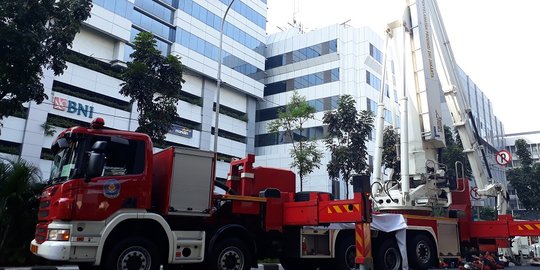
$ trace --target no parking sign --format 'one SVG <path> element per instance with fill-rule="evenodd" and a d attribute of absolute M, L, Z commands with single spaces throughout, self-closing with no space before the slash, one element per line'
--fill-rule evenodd
<path fill-rule="evenodd" d="M 502 150 L 498 151 L 495 158 L 497 163 L 498 164 L 502 166 L 506 166 L 510 163 L 511 159 L 511 155 L 509 151 L 505 150 Z"/>

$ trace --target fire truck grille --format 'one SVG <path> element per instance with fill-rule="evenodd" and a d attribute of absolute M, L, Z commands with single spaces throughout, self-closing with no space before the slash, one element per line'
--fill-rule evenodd
<path fill-rule="evenodd" d="M 36 226 L 35 241 L 39 244 L 43 243 L 46 239 L 48 224 L 50 223 L 38 223 Z"/>
<path fill-rule="evenodd" d="M 50 201 L 48 200 L 46 201 L 41 201 L 39 207 L 40 208 L 44 208 L 49 207 L 50 203 Z"/>

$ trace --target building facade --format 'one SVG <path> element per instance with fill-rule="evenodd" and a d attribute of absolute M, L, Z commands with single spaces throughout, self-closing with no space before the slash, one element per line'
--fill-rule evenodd
<path fill-rule="evenodd" d="M 267 128 L 268 123 L 277 117 L 278 110 L 283 109 L 295 91 L 305 98 L 316 110 L 314 119 L 305 123 L 305 136 L 311 139 L 322 139 L 326 134 L 326 128 L 322 121 L 325 112 L 336 108 L 339 97 L 346 94 L 352 96 L 356 102 L 357 110 L 371 110 L 375 113 L 382 82 L 382 53 L 383 41 L 380 36 L 368 27 L 356 28 L 343 25 L 334 25 L 304 33 L 294 29 L 270 35 L 267 40 L 266 85 L 263 101 L 259 102 L 256 115 L 257 127 L 256 143 L 257 165 L 287 168 L 291 165 L 290 150 L 291 146 L 290 138 L 279 132 L 275 133 L 269 132 Z M 321 167 L 305 177 L 304 190 L 320 190 L 329 192 L 346 188 L 342 182 L 330 182 L 326 170 L 326 165 L 330 159 L 326 149 Z M 391 109 L 397 106 L 395 85 L 387 86 L 384 97 L 387 110 L 385 114 L 386 125 L 397 119 Z M 374 146 L 372 135 L 368 144 L 369 154 L 369 162 L 371 166 Z M 319 148 L 325 149 L 323 143 L 319 140 Z"/>
<path fill-rule="evenodd" d="M 375 114 L 382 82 L 383 40 L 380 33 L 376 33 L 368 27 L 356 28 L 345 25 L 335 25 L 303 33 L 293 29 L 271 35 L 267 38 L 266 84 L 264 99 L 258 103 L 256 119 L 256 144 L 257 165 L 288 168 L 292 161 L 290 157 L 291 141 L 285 134 L 269 132 L 267 128 L 269 122 L 277 118 L 277 112 L 287 104 L 295 90 L 304 97 L 316 109 L 315 118 L 307 123 L 304 136 L 314 139 L 322 139 L 326 134 L 322 119 L 325 112 L 336 108 L 339 96 L 346 94 L 350 95 L 355 99 L 358 110 L 370 110 Z M 465 98 L 471 108 L 487 153 L 493 178 L 506 185 L 505 169 L 496 167 L 493 157 L 497 151 L 504 148 L 504 132 L 502 124 L 493 113 L 492 103 L 461 68 L 458 73 L 464 90 Z M 385 116 L 385 125 L 393 125 L 399 127 L 398 91 L 393 61 L 389 61 L 388 70 L 389 77 L 384 88 Z M 303 186 L 305 190 L 321 190 L 329 192 L 337 189 L 342 191 L 345 187 L 342 182 L 330 182 L 326 170 L 326 165 L 331 158 L 320 140 L 319 145 L 325 152 L 321 167 L 306 177 Z M 374 131 L 368 142 L 368 161 L 371 167 L 375 146 Z M 453 126 L 448 109 L 443 113 L 445 125 Z"/>
<path fill-rule="evenodd" d="M 512 188 L 508 184 L 506 177 L 506 168 L 497 164 L 495 160 L 496 153 L 501 150 L 505 149 L 506 145 L 504 126 L 503 124 L 494 113 L 493 108 L 493 104 L 490 100 L 473 80 L 459 67 L 458 76 L 462 86 L 465 100 L 470 108 L 477 128 L 486 157 L 488 163 L 489 171 L 494 182 L 501 183 L 507 190 Z M 495 198 L 490 198 L 486 200 L 472 201 L 473 205 L 478 206 L 496 206 Z M 450 123 L 448 113 L 446 123 Z"/>
<path fill-rule="evenodd" d="M 221 19 L 231 0 L 94 0 L 90 18 L 85 22 L 75 39 L 68 58 L 68 66 L 63 75 L 56 77 L 46 70 L 42 83 L 49 98 L 39 105 L 32 102 L 26 105 L 24 110 L 3 120 L 4 125 L 0 138 L 0 151 L 5 156 L 20 156 L 40 167 L 46 180 L 50 170 L 50 145 L 56 134 L 65 127 L 76 125 L 86 125 L 93 117 L 104 117 L 107 127 L 124 130 L 136 130 L 138 110 L 130 104 L 129 99 L 119 94 L 121 83 L 119 69 L 129 61 L 134 38 L 141 31 L 151 32 L 156 36 L 158 48 L 164 55 L 171 54 L 179 56 L 186 69 L 184 75 L 185 83 L 182 89 L 182 99 L 177 105 L 179 117 L 166 138 L 166 144 L 213 150 L 213 130 Z M 243 157 L 247 153 L 254 153 L 256 99 L 263 98 L 266 31 L 266 0 L 236 0 L 228 14 L 224 27 L 220 103 L 218 153 L 218 177 L 225 177 L 228 170 L 227 161 L 234 157 Z"/>

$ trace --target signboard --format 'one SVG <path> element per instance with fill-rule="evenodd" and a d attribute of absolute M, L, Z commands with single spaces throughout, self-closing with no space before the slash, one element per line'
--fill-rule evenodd
<path fill-rule="evenodd" d="M 498 151 L 495 158 L 496 158 L 497 165 L 498 164 L 502 166 L 505 166 L 509 164 L 511 160 L 511 155 L 509 151 L 505 150 L 501 150 L 499 151 Z"/>
<path fill-rule="evenodd" d="M 92 119 L 94 107 L 86 105 L 69 100 L 65 98 L 58 97 L 54 97 L 53 102 L 53 109 L 84 116 Z"/>
<path fill-rule="evenodd" d="M 192 129 L 187 128 L 179 125 L 173 124 L 172 123 L 170 131 L 169 129 L 169 132 L 172 134 L 178 135 L 183 137 L 192 138 L 193 133 Z"/>

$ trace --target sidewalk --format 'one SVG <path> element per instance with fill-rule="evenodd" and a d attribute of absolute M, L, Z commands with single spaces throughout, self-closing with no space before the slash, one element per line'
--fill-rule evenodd
<path fill-rule="evenodd" d="M 35 266 L 31 267 L 0 267 L 0 270 L 76 270 L 80 269 L 76 266 Z M 284 270 L 283 267 L 282 268 L 280 264 L 260 264 L 259 263 L 258 268 L 252 268 L 252 270 Z"/>

